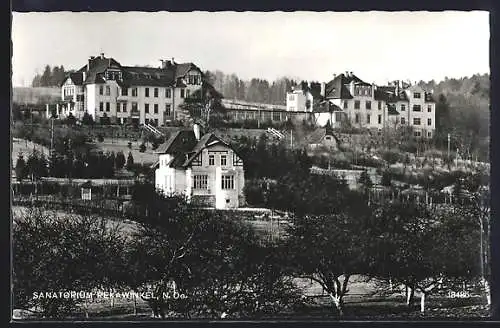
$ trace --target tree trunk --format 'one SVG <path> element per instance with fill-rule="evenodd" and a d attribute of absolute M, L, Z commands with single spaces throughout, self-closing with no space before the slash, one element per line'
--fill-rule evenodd
<path fill-rule="evenodd" d="M 135 295 L 134 294 L 133 299 L 134 303 L 133 310 L 134 315 L 137 315 L 137 300 Z"/>
<path fill-rule="evenodd" d="M 330 293 L 330 296 L 340 317 L 342 317 L 344 314 L 343 304 L 343 300 L 341 296 L 337 296 Z"/>
<path fill-rule="evenodd" d="M 484 278 L 482 278 L 482 281 L 485 293 L 486 294 L 487 304 L 489 307 L 491 304 L 491 294 L 490 287 L 488 281 Z"/>
<path fill-rule="evenodd" d="M 425 312 L 425 295 L 426 295 L 423 291 L 421 294 L 420 308 L 420 312 L 423 313 Z"/>
<path fill-rule="evenodd" d="M 411 308 L 413 304 L 414 290 L 415 289 L 407 285 L 406 290 L 406 298 L 407 296 L 406 302 L 407 306 Z"/>

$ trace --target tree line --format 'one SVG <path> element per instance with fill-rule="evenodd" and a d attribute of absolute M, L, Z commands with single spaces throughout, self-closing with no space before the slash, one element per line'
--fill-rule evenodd
<path fill-rule="evenodd" d="M 33 87 L 59 87 L 68 73 L 73 71 L 66 71 L 63 65 L 57 66 L 58 65 L 51 67 L 50 65 L 46 65 L 42 74 L 36 74 L 33 79 L 31 85 Z"/>
<path fill-rule="evenodd" d="M 41 152 L 35 150 L 29 154 L 26 160 L 23 154 L 19 153 L 15 166 L 16 178 L 19 181 L 28 178 L 35 181 L 42 177 L 73 178 L 77 179 L 92 178 L 98 179 L 103 178 L 114 178 L 115 172 L 125 168 L 129 170 L 133 170 L 137 169 L 131 152 L 129 152 L 127 158 L 121 150 L 115 154 L 114 152 L 98 152 L 74 153 L 70 151 L 64 154 L 53 152 L 47 157 Z"/>

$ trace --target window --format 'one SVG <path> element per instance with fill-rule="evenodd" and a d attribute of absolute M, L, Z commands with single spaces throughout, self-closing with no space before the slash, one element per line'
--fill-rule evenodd
<path fill-rule="evenodd" d="M 138 110 L 138 106 L 137 102 L 133 102 L 132 105 L 132 110 L 133 112 L 137 112 Z"/>
<path fill-rule="evenodd" d="M 193 189 L 208 189 L 208 175 L 194 175 L 193 180 Z"/>
<path fill-rule="evenodd" d="M 106 86 L 106 96 L 109 96 L 110 94 L 110 86 Z"/>
<path fill-rule="evenodd" d="M 427 134 L 428 138 L 431 138 L 432 136 L 432 132 L 428 132 Z"/>
<path fill-rule="evenodd" d="M 279 111 L 273 111 L 272 114 L 272 120 L 276 121 L 280 121 L 281 117 L 280 113 L 281 114 Z"/>
<path fill-rule="evenodd" d="M 189 97 L 190 95 L 190 90 L 188 89 L 186 89 L 186 97 Z"/>
<path fill-rule="evenodd" d="M 220 160 L 221 162 L 221 166 L 226 166 L 227 164 L 227 156 L 225 155 L 221 155 Z"/>
<path fill-rule="evenodd" d="M 121 91 L 121 95 L 124 96 L 128 96 L 128 88 L 122 88 Z"/>
<path fill-rule="evenodd" d="M 104 93 L 104 88 L 105 87 L 101 86 L 99 88 L 99 95 L 103 95 Z"/>
<path fill-rule="evenodd" d="M 427 112 L 432 112 L 432 105 L 428 105 L 427 110 Z"/>
<path fill-rule="evenodd" d="M 165 115 L 170 116 L 171 116 L 171 104 L 166 104 L 165 111 Z"/>
<path fill-rule="evenodd" d="M 432 125 L 432 120 L 433 119 L 429 118 L 427 120 L 427 125 L 430 126 Z"/>
<path fill-rule="evenodd" d="M 157 126 L 158 126 L 158 119 L 154 119 L 154 125 Z"/>
<path fill-rule="evenodd" d="M 367 110 L 371 110 L 371 101 L 366 101 L 366 108 Z"/>
<path fill-rule="evenodd" d="M 406 110 L 406 106 L 403 104 L 401 104 L 401 111 L 405 111 Z"/>
<path fill-rule="evenodd" d="M 133 88 L 132 91 L 132 95 L 133 97 L 137 97 L 137 88 Z"/>
<path fill-rule="evenodd" d="M 209 165 L 215 165 L 215 157 L 212 153 L 210 156 L 209 154 Z"/>
<path fill-rule="evenodd" d="M 354 108 L 356 109 L 360 109 L 360 101 L 359 100 L 355 100 L 354 104 Z"/>
<path fill-rule="evenodd" d="M 180 91 L 180 97 L 183 98 L 185 97 L 185 91 L 186 90 L 182 89 Z"/>
<path fill-rule="evenodd" d="M 116 103 L 116 109 L 117 113 L 120 112 L 120 103 Z"/>
<path fill-rule="evenodd" d="M 288 100 L 290 101 L 294 101 L 294 96 L 295 95 L 291 94 L 288 96 Z"/>
<path fill-rule="evenodd" d="M 382 109 L 382 105 L 381 101 L 378 101 L 378 110 L 381 110 Z"/>
<path fill-rule="evenodd" d="M 289 107 L 289 111 L 295 111 L 295 107 L 294 106 L 290 106 L 292 107 Z"/>
<path fill-rule="evenodd" d="M 422 98 L 421 97 L 421 93 L 417 92 L 416 91 L 413 95 L 413 98 L 418 99 Z"/>
<path fill-rule="evenodd" d="M 347 109 L 348 107 L 348 101 L 344 101 L 343 106 L 344 109 Z"/>
<path fill-rule="evenodd" d="M 234 176 L 232 175 L 222 175 L 221 180 L 221 188 L 224 189 L 234 189 Z"/>
<path fill-rule="evenodd" d="M 421 119 L 419 118 L 414 118 L 413 121 L 413 125 L 420 125 L 421 123 Z"/>
<path fill-rule="evenodd" d="M 145 107 L 145 113 L 149 113 L 149 104 L 145 104 L 144 107 L 145 105 L 144 109 Z"/>
<path fill-rule="evenodd" d="M 154 114 L 158 114 L 158 104 L 154 104 Z"/>
<path fill-rule="evenodd" d="M 127 103 L 123 103 L 122 106 L 122 110 L 125 114 L 127 111 Z"/>
<path fill-rule="evenodd" d="M 414 136 L 416 137 L 420 137 L 421 135 L 421 131 L 414 131 Z"/>
<path fill-rule="evenodd" d="M 367 114 L 367 124 L 370 124 L 370 118 L 371 120 L 370 114 Z"/>
<path fill-rule="evenodd" d="M 109 112 L 110 110 L 110 103 L 108 102 L 106 102 L 106 112 Z"/>
<path fill-rule="evenodd" d="M 355 117 L 355 123 L 359 123 L 360 120 L 359 115 L 360 114 L 356 114 Z"/>
<path fill-rule="evenodd" d="M 154 88 L 154 97 L 158 97 L 158 88 Z"/>
<path fill-rule="evenodd" d="M 421 110 L 421 105 L 413 105 L 413 111 L 416 112 L 420 112 Z"/>
<path fill-rule="evenodd" d="M 99 110 L 102 112 L 104 109 L 104 104 L 105 103 L 101 102 L 99 104 Z"/>
<path fill-rule="evenodd" d="M 149 118 L 147 118 L 146 117 L 145 122 L 146 125 L 149 124 Z"/>
<path fill-rule="evenodd" d="M 403 117 L 401 117 L 401 124 L 404 125 L 405 123 L 405 118 Z"/>
<path fill-rule="evenodd" d="M 165 90 L 165 97 L 167 98 L 171 98 L 171 89 L 167 88 Z"/>
<path fill-rule="evenodd" d="M 382 124 L 382 115 L 378 115 L 378 124 Z"/>
<path fill-rule="evenodd" d="M 149 88 L 146 87 L 145 90 L 145 97 L 149 97 Z"/>

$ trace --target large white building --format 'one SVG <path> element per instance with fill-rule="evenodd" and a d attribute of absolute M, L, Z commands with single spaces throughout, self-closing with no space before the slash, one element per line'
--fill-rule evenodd
<path fill-rule="evenodd" d="M 332 81 L 322 85 L 321 95 L 326 105 L 323 110 L 317 110 L 315 115 L 317 123 L 323 126 L 329 121 L 334 126 L 339 126 L 342 121 L 347 121 L 354 127 L 379 129 L 390 127 L 409 126 L 413 128 L 416 137 L 432 137 L 435 130 L 435 102 L 431 94 L 417 85 L 412 85 L 396 81 L 387 86 L 377 86 L 363 81 L 351 72 L 336 75 Z"/>
<path fill-rule="evenodd" d="M 89 113 L 96 121 L 109 118 L 110 123 L 132 123 L 143 124 L 147 123 L 159 126 L 178 118 L 179 107 L 189 95 L 202 88 L 202 71 L 192 63 L 177 63 L 173 60 L 162 60 L 162 66 L 155 68 L 151 67 L 123 66 L 113 58 L 107 58 L 102 54 L 96 57 L 90 57 L 87 64 L 74 73 L 70 73 L 63 82 L 61 91 L 63 103 L 59 112 L 66 116 L 70 113 L 77 118 L 82 118 L 85 112 Z"/>
<path fill-rule="evenodd" d="M 245 182 L 243 162 L 241 158 L 229 145 L 212 133 L 201 136 L 199 128 L 196 124 L 193 130 L 181 130 L 174 134 L 155 152 L 159 154 L 159 161 L 156 165 L 155 182 L 157 189 L 167 195 L 178 194 L 185 195 L 189 201 L 205 206 L 223 209 L 240 207 L 244 201 L 243 187 Z"/>

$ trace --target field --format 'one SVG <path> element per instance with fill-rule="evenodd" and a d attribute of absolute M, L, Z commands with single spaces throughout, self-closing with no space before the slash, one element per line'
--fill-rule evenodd
<path fill-rule="evenodd" d="M 158 154 L 155 154 L 151 148 L 151 144 L 147 144 L 146 150 L 143 154 L 139 151 L 139 147 L 142 141 L 134 141 L 130 140 L 132 143 L 132 149 L 128 149 L 128 144 L 129 140 L 121 138 L 117 139 L 105 138 L 103 142 L 96 142 L 95 145 L 96 147 L 104 152 L 115 152 L 115 155 L 118 151 L 122 151 L 127 158 L 128 153 L 131 152 L 134 159 L 134 163 L 148 164 L 152 164 L 158 161 Z"/>

